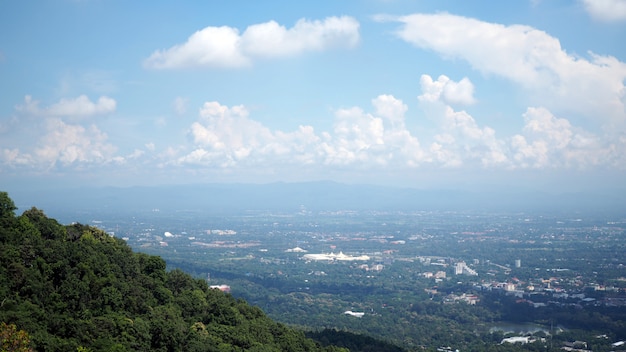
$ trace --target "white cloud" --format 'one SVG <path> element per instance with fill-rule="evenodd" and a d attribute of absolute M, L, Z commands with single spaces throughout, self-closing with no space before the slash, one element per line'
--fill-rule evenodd
<path fill-rule="evenodd" d="M 4 148 L 0 154 L 0 161 L 6 165 L 14 167 L 17 166 L 29 165 L 32 161 L 30 155 L 21 153 L 19 149 L 15 148 L 12 149 Z"/>
<path fill-rule="evenodd" d="M 192 152 L 178 159 L 178 163 L 206 165 L 215 165 L 227 168 L 253 165 L 258 166 L 289 164 L 307 165 L 316 163 L 316 147 L 320 139 L 315 133 L 311 126 L 300 126 L 297 130 L 292 132 L 272 131 L 259 122 L 248 118 L 249 111 L 242 105 L 230 107 L 222 105 L 217 102 L 206 102 L 200 110 L 198 120 L 191 125 L 190 132 L 194 146 Z"/>
<path fill-rule="evenodd" d="M 116 107 L 116 102 L 115 100 L 105 96 L 101 96 L 96 103 L 91 102 L 87 96 L 82 95 L 74 99 L 63 99 L 59 102 L 49 107 L 48 114 L 56 116 L 88 116 L 111 113 L 115 111 Z"/>
<path fill-rule="evenodd" d="M 523 116 L 524 127 L 511 136 L 499 136 L 494 128 L 483 125 L 467 111 L 455 109 L 451 104 L 460 100 L 469 102 L 473 94 L 466 94 L 472 82 L 454 81 L 442 75 L 435 82 L 428 74 L 421 77 L 422 94 L 417 99 L 429 122 L 428 127 L 418 127 L 419 136 L 406 126 L 416 127 L 424 121 L 405 121 L 409 107 L 401 100 L 385 93 L 371 100 L 371 111 L 356 106 L 335 110 L 334 123 L 328 131 L 317 131 L 311 126 L 303 125 L 292 131 L 272 130 L 261 122 L 251 118 L 249 110 L 243 105 L 227 106 L 215 101 L 206 102 L 199 108 L 197 119 L 189 125 L 187 144 L 167 145 L 167 140 L 159 141 L 163 145 L 159 151 L 153 142 L 141 142 L 141 147 L 132 147 L 118 155 L 117 148 L 108 141 L 108 136 L 95 125 L 70 123 L 51 113 L 52 107 L 42 108 L 30 98 L 16 110 L 24 114 L 38 114 L 44 117 L 35 124 L 26 123 L 27 119 L 16 119 L 20 124 L 10 124 L 0 140 L 0 165 L 6 168 L 30 168 L 37 170 L 62 171 L 66 168 L 81 170 L 114 163 L 136 170 L 139 165 L 143 168 L 180 168 L 229 173 L 237 170 L 256 173 L 275 174 L 287 171 L 327 173 L 358 170 L 370 173 L 382 172 L 403 173 L 413 170 L 454 169 L 465 168 L 489 170 L 528 169 L 588 169 L 602 166 L 623 170 L 626 164 L 626 138 L 605 138 L 586 131 L 564 118 L 556 116 L 545 107 L 528 108 Z M 37 142 L 30 145 L 18 144 L 20 133 L 35 137 Z M 446 93 L 446 87 L 453 87 L 450 93 Z"/>
<path fill-rule="evenodd" d="M 343 17 L 329 17 L 322 21 L 310 21 L 302 18 L 292 28 L 288 29 L 274 21 L 259 24 L 248 27 L 242 36 L 242 51 L 251 56 L 266 57 L 281 57 L 295 55 L 307 51 L 320 51 L 337 47 L 353 47 L 359 42 L 359 23 L 353 18 L 345 16 Z"/>
<path fill-rule="evenodd" d="M 215 102 L 206 102 L 200 110 L 200 118 L 191 125 L 190 132 L 194 145 L 193 151 L 178 159 L 178 163 L 190 163 L 208 166 L 237 167 L 244 165 L 282 166 L 289 165 L 345 166 L 349 165 L 367 168 L 391 164 L 402 167 L 415 167 L 423 162 L 425 156 L 418 141 L 405 127 L 404 117 L 407 107 L 403 102 L 389 95 L 382 95 L 372 100 L 377 116 L 367 113 L 357 107 L 340 109 L 335 112 L 335 123 L 331 132 L 324 132 L 317 134 L 312 126 L 301 126 L 294 132 L 272 131 L 259 122 L 249 119 L 247 109 L 243 106 L 228 107 Z"/>
<path fill-rule="evenodd" d="M 237 29 L 224 26 L 220 27 L 207 27 L 191 35 L 185 43 L 177 45 L 165 50 L 159 50 L 154 53 L 144 61 L 144 66 L 157 69 L 165 69 L 189 67 L 240 67 L 249 65 L 249 59 L 242 54 L 240 48 L 240 37 Z"/>
<path fill-rule="evenodd" d="M 405 114 L 407 107 L 402 101 L 390 95 L 381 95 L 371 101 L 376 111 L 373 115 L 365 112 L 360 108 L 356 107 L 336 111 L 333 133 L 328 135 L 322 146 L 325 164 L 344 165 L 360 165 L 364 167 L 375 167 L 387 165 L 401 168 L 418 166 L 426 161 L 426 157 L 417 138 L 411 135 L 405 126 Z"/>
<path fill-rule="evenodd" d="M 403 24 L 397 32 L 397 36 L 418 47 L 434 51 L 447 58 L 461 58 L 483 73 L 501 76 L 519 84 L 531 94 L 530 104 L 545 106 L 550 109 L 584 115 L 589 119 L 600 119 L 606 128 L 626 128 L 626 117 L 624 101 L 624 79 L 626 79 L 626 65 L 613 57 L 590 53 L 588 60 L 568 53 L 562 49 L 559 40 L 544 32 L 528 26 L 516 25 L 507 26 L 449 14 L 416 14 L 392 19 Z M 458 98 L 464 96 L 456 94 L 452 88 L 448 96 Z M 390 17 L 377 17 L 381 20 L 390 20 Z M 467 91 L 468 85 L 460 90 Z"/>
<path fill-rule="evenodd" d="M 33 115 L 38 115 L 60 117 L 84 117 L 107 114 L 113 113 L 116 109 L 116 101 L 106 96 L 101 96 L 95 104 L 85 95 L 81 95 L 76 98 L 70 99 L 62 99 L 58 102 L 53 104 L 48 107 L 40 108 L 40 102 L 31 98 L 30 94 L 24 97 L 24 104 L 16 106 L 16 109 L 21 112 Z"/>
<path fill-rule="evenodd" d="M 120 163 L 121 162 L 125 162 L 127 160 L 129 160 L 138 159 L 144 155 L 145 155 L 145 151 L 140 149 L 136 149 L 130 154 L 129 154 L 124 158 L 119 158 Z"/>
<path fill-rule="evenodd" d="M 310 160 L 311 154 L 309 147 L 320 141 L 311 126 L 300 126 L 298 130 L 292 132 L 272 131 L 259 122 L 248 118 L 249 112 L 243 105 L 228 107 L 216 102 L 206 102 L 199 111 L 199 120 L 192 124 L 190 133 L 196 147 L 202 148 L 195 151 L 195 160 L 200 156 L 208 162 L 211 158 L 222 159 L 233 165 L 239 162 L 250 163 L 264 163 L 269 156 L 275 161 L 290 162 L 290 158 L 294 157 L 298 160 Z"/>
<path fill-rule="evenodd" d="M 581 0 L 587 12 L 595 19 L 602 21 L 612 22 L 615 21 L 622 21 L 626 20 L 626 0 Z"/>
<path fill-rule="evenodd" d="M 439 99 L 448 104 L 470 105 L 475 103 L 474 95 L 474 87 L 470 80 L 465 76 L 461 81 L 457 82 L 452 81 L 451 79 L 444 75 L 440 75 L 436 82 L 428 75 L 422 75 L 420 81 L 422 91 L 426 91 L 420 98 L 427 100 L 439 100 Z"/>
<path fill-rule="evenodd" d="M 430 147 L 433 159 L 445 166 L 457 167 L 466 163 L 478 162 L 483 166 L 505 165 L 509 163 L 504 142 L 496 138 L 495 130 L 488 126 L 480 127 L 474 118 L 465 111 L 455 111 L 449 104 L 460 101 L 470 103 L 474 101 L 472 96 L 473 86 L 469 80 L 465 78 L 457 83 L 442 75 L 435 81 L 428 75 L 422 75 L 420 81 L 423 94 L 418 96 L 418 100 L 427 107 L 431 119 L 436 121 L 440 132 L 434 136 L 434 140 Z M 446 93 L 447 87 L 451 87 L 448 94 Z"/>
<path fill-rule="evenodd" d="M 483 126 L 466 111 L 452 109 L 444 93 L 445 84 L 458 85 L 451 80 L 441 79 L 435 82 L 426 74 L 422 79 L 422 93 L 418 100 L 436 126 L 432 134 L 419 137 L 407 129 L 405 118 L 408 107 L 400 100 L 390 95 L 381 95 L 372 100 L 373 112 L 368 112 L 359 107 L 343 108 L 335 111 L 335 121 L 330 131 L 316 132 L 312 126 L 300 126 L 297 130 L 288 132 L 271 130 L 260 122 L 250 119 L 248 109 L 242 105 L 229 107 L 216 102 L 206 102 L 200 110 L 198 120 L 191 125 L 189 134 L 193 145 L 177 157 L 175 164 L 187 164 L 224 170 L 251 168 L 258 171 L 310 167 L 320 170 L 360 170 L 404 172 L 418 168 L 457 168 L 464 167 L 493 170 L 528 169 L 583 169 L 602 165 L 623 168 L 625 157 L 620 152 L 626 145 L 626 141 L 604 140 L 571 124 L 568 120 L 555 117 L 547 108 L 529 108 L 523 116 L 524 128 L 518 133 L 511 136 L 498 137 L 495 128 Z"/>
<path fill-rule="evenodd" d="M 80 118 L 111 113 L 116 110 L 116 103 L 114 99 L 104 96 L 100 97 L 97 102 L 92 102 L 86 95 L 81 95 L 76 98 L 62 99 L 58 102 L 46 107 L 41 107 L 38 101 L 28 95 L 24 98 L 24 103 L 15 107 L 17 114 L 14 122 L 6 133 L 10 134 L 5 143 L 0 143 L 0 148 L 5 147 L 0 155 L 0 163 L 13 167 L 28 167 L 37 170 L 52 170 L 56 168 L 70 166 L 80 169 L 88 165 L 105 164 L 116 160 L 115 152 L 117 148 L 107 141 L 108 137 L 95 125 L 84 125 L 80 123 Z M 30 144 L 20 143 L 26 135 Z M 35 121 L 28 117 L 38 117 Z"/>
<path fill-rule="evenodd" d="M 216 102 L 206 102 L 199 111 L 200 119 L 192 124 L 190 133 L 197 148 L 196 150 L 179 161 L 187 163 L 212 163 L 216 162 L 223 166 L 233 166 L 239 161 L 249 159 L 252 153 L 260 152 L 265 146 L 273 141 L 274 136 L 268 129 L 258 122 L 247 118 L 248 112 L 246 108 L 242 106 L 227 107 Z"/>
<path fill-rule="evenodd" d="M 384 129 L 382 119 L 365 113 L 359 108 L 354 108 L 338 110 L 335 114 L 336 118 L 334 129 L 333 139 L 324 145 L 325 159 L 325 163 L 343 165 L 368 162 L 372 157 L 376 157 L 377 151 L 384 151 Z M 378 162 L 384 164 L 386 158 L 378 157 Z"/>
<path fill-rule="evenodd" d="M 523 168 L 575 168 L 579 169 L 603 165 L 608 166 L 619 160 L 624 161 L 623 153 L 616 152 L 621 145 L 608 140 L 601 140 L 598 136 L 573 126 L 567 119 L 555 117 L 549 110 L 542 108 L 534 108 L 530 107 L 523 116 L 525 123 L 522 133 L 512 136 L 511 145 L 513 156 L 516 162 L 516 167 Z"/>
<path fill-rule="evenodd" d="M 164 69 L 196 67 L 222 67 L 229 68 L 244 67 L 250 65 L 255 58 L 268 57 L 282 57 L 295 55 L 308 51 L 318 51 L 341 47 L 353 47 L 359 42 L 359 22 L 352 18 L 346 16 L 342 17 L 329 17 L 321 21 L 311 21 L 304 19 L 299 20 L 294 27 L 288 29 L 274 21 L 249 26 L 240 36 L 238 29 L 224 26 L 220 27 L 209 26 L 191 35 L 185 43 L 174 46 L 168 49 L 156 51 L 144 61 L 144 65 L 149 68 Z"/>
<path fill-rule="evenodd" d="M 624 168 L 623 163 L 625 158 L 620 150 L 624 150 L 625 145 L 623 139 L 606 137 L 602 139 L 595 135 L 571 124 L 569 120 L 556 117 L 548 109 L 531 107 L 523 114 L 524 124 L 522 131 L 510 137 L 497 138 L 495 130 L 488 126 L 480 126 L 474 117 L 465 111 L 456 111 L 449 105 L 444 96 L 441 82 L 449 82 L 441 78 L 435 83 L 429 75 L 423 75 L 421 80 L 422 92 L 418 99 L 428 112 L 430 119 L 438 123 L 438 131 L 435 135 L 428 151 L 432 160 L 446 167 L 470 166 L 478 164 L 485 168 L 520 169 L 532 168 L 537 169 L 582 169 L 601 166 Z"/>
<path fill-rule="evenodd" d="M 397 99 L 391 95 L 381 95 L 371 101 L 376 110 L 376 114 L 388 122 L 387 128 L 392 129 L 405 129 L 405 114 L 408 108 L 402 101 Z"/>
<path fill-rule="evenodd" d="M 57 118 L 52 118 L 47 121 L 46 126 L 47 131 L 41 140 L 38 147 L 34 151 L 33 158 L 37 163 L 47 165 L 51 168 L 60 164 L 64 166 L 71 164 L 81 164 L 100 163 L 109 161 L 113 156 L 116 149 L 113 145 L 107 143 L 107 135 L 101 132 L 97 127 L 93 125 L 86 128 L 80 125 L 68 124 Z"/>

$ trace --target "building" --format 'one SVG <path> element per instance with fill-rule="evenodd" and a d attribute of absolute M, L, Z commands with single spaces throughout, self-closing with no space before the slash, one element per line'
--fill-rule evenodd
<path fill-rule="evenodd" d="M 515 291 L 516 289 L 516 287 L 514 283 L 504 283 L 503 286 L 504 290 L 510 292 Z"/>
<path fill-rule="evenodd" d="M 230 291 L 231 289 L 229 285 L 211 285 L 210 288 L 213 289 L 217 289 L 223 292 L 230 293 Z"/>
<path fill-rule="evenodd" d="M 478 275 L 476 271 L 468 267 L 464 261 L 460 261 L 462 262 L 457 262 L 455 266 L 455 275 L 463 275 L 463 274 L 472 276 L 476 276 Z"/>
<path fill-rule="evenodd" d="M 292 248 L 285 250 L 285 252 L 292 253 L 292 252 L 299 253 L 306 253 L 307 251 L 299 247 L 294 247 L 296 248 Z"/>
<path fill-rule="evenodd" d="M 366 255 L 357 256 L 353 256 L 347 255 L 342 252 L 338 254 L 333 253 L 327 254 L 307 254 L 302 257 L 306 260 L 325 261 L 366 261 L 370 259 L 370 257 Z"/>
<path fill-rule="evenodd" d="M 510 343 L 511 344 L 517 344 L 515 343 L 526 344 L 532 342 L 534 342 L 534 338 L 533 340 L 532 337 L 526 336 L 513 336 L 515 337 L 504 338 L 501 342 L 500 344 Z"/>
<path fill-rule="evenodd" d="M 441 279 L 446 278 L 446 273 L 443 271 L 439 271 L 435 273 L 434 277 L 437 279 Z"/>
<path fill-rule="evenodd" d="M 360 318 L 364 316 L 365 313 L 363 312 L 354 312 L 349 310 L 344 312 L 345 315 L 348 315 Z"/>

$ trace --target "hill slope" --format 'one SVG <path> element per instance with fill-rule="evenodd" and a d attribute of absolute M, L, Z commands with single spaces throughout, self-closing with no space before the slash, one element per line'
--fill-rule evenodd
<path fill-rule="evenodd" d="M 30 335 L 31 345 L 35 350 L 56 351 L 88 350 L 96 351 L 340 351 L 335 347 L 322 347 L 299 332 L 271 320 L 259 309 L 219 291 L 209 288 L 206 281 L 195 279 L 179 270 L 167 272 L 165 262 L 159 257 L 134 252 L 125 243 L 95 228 L 79 224 L 64 226 L 34 207 L 19 216 L 15 215 L 16 206 L 5 192 L 0 192 L 0 321 L 25 331 Z"/>

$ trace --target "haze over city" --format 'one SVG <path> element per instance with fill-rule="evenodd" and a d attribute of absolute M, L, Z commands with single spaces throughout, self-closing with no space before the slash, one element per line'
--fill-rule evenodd
<path fill-rule="evenodd" d="M 249 183 L 294 182 L 327 180 L 345 183 L 389 185 L 423 189 L 461 189 L 508 188 L 547 191 L 608 191 L 623 195 L 626 172 L 626 46 L 626 4 L 622 1 L 393 1 L 386 0 L 301 2 L 135 2 L 87 1 L 3 2 L 0 6 L 0 181 L 6 190 L 38 188 L 89 186 L 123 186 L 234 182 Z"/>

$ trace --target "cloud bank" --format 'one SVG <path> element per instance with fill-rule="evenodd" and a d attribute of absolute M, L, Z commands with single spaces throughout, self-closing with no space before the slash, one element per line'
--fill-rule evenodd
<path fill-rule="evenodd" d="M 313 165 L 322 168 L 354 167 L 361 170 L 388 168 L 395 170 L 415 170 L 421 168 L 453 168 L 468 167 L 499 170 L 530 169 L 582 169 L 605 165 L 623 169 L 624 156 L 617 151 L 625 149 L 624 139 L 605 140 L 594 134 L 572 124 L 569 120 L 556 116 L 546 107 L 529 107 L 520 118 L 523 122 L 523 129 L 512 136 L 499 136 L 494 128 L 481 125 L 468 111 L 455 109 L 452 104 L 474 102 L 472 83 L 466 77 L 457 82 L 443 75 L 436 80 L 424 74 L 421 79 L 422 94 L 417 97 L 421 107 L 436 124 L 436 134 L 419 136 L 407 128 L 405 115 L 409 108 L 404 102 L 390 95 L 380 95 L 371 101 L 373 110 L 369 112 L 360 107 L 336 109 L 333 127 L 330 131 L 316 131 L 312 126 L 304 125 L 291 132 L 275 131 L 250 118 L 248 109 L 244 105 L 228 107 L 214 101 L 205 103 L 200 110 L 198 120 L 192 124 L 189 133 L 193 146 L 192 150 L 177 159 L 173 164 L 223 168 L 274 167 L 290 165 L 295 167 Z"/>
<path fill-rule="evenodd" d="M 65 98 L 46 107 L 41 107 L 40 102 L 27 95 L 24 99 L 24 103 L 16 106 L 15 110 L 19 114 L 14 120 L 11 132 L 13 136 L 6 136 L 10 144 L 14 138 L 20 139 L 24 135 L 35 136 L 37 142 L 26 150 L 3 146 L 0 157 L 4 165 L 12 168 L 19 167 L 28 167 L 38 170 L 49 171 L 54 170 L 58 171 L 66 167 L 75 167 L 82 170 L 87 167 L 107 165 L 120 159 L 114 154 L 118 148 L 107 142 L 108 136 L 99 129 L 89 118 L 99 115 L 105 115 L 114 113 L 116 109 L 116 100 L 102 95 L 96 102 L 92 102 L 86 95 L 81 95 L 76 98 Z"/>
<path fill-rule="evenodd" d="M 189 116 L 190 99 L 177 96 L 171 104 L 174 113 L 194 120 L 176 119 L 185 125 L 186 142 L 142 141 L 125 151 L 108 139 L 115 130 L 102 131 L 97 117 L 116 113 L 117 102 L 104 95 L 93 101 L 85 95 L 61 99 L 45 107 L 29 95 L 16 107 L 12 119 L 0 126 L 0 171 L 20 169 L 62 173 L 64 169 L 84 170 L 110 166 L 133 168 L 139 165 L 149 171 L 158 170 L 205 173 L 230 172 L 302 175 L 312 169 L 320 175 L 331 173 L 381 173 L 398 174 L 454 170 L 506 171 L 515 170 L 591 170 L 597 168 L 626 171 L 626 88 L 626 65 L 615 58 L 589 53 L 587 59 L 565 52 L 557 39 L 540 30 L 520 25 L 507 26 L 443 13 L 377 18 L 399 24 L 395 35 L 415 47 L 431 51 L 445 58 L 463 60 L 482 74 L 507 79 L 531 96 L 519 113 L 505 117 L 521 128 L 505 134 L 499 128 L 482 123 L 483 118 L 470 110 L 481 103 L 475 96 L 476 87 L 469 77 L 421 75 L 414 100 L 404 101 L 390 94 L 380 94 L 372 99 L 369 106 L 350 106 L 333 109 L 333 122 L 327 126 L 300 125 L 293 131 L 274 130 L 252 115 L 255 110 L 243 105 L 228 106 L 210 98 L 200 106 L 195 117 Z M 313 51 L 355 47 L 359 41 L 359 22 L 349 17 L 329 17 L 322 21 L 299 20 L 291 29 L 272 21 L 251 26 L 242 33 L 232 27 L 207 27 L 191 35 L 186 42 L 154 53 L 145 61 L 146 66 L 157 69 L 192 67 L 243 67 L 263 58 L 282 58 Z M 30 145 L 17 142 L 23 135 L 36 142 Z"/>
<path fill-rule="evenodd" d="M 563 169 L 581 170 L 596 167 L 626 168 L 626 138 L 606 139 L 572 124 L 568 119 L 556 116 L 546 107 L 529 107 L 520 118 L 523 122 L 523 129 L 510 136 L 500 136 L 494 128 L 480 124 L 477 119 L 465 110 L 459 110 L 454 106 L 474 103 L 472 82 L 466 77 L 456 82 L 443 74 L 435 80 L 428 75 L 422 75 L 420 82 L 421 94 L 416 98 L 420 108 L 435 125 L 434 133 L 419 135 L 407 127 L 407 104 L 391 95 L 383 94 L 371 100 L 370 112 L 358 106 L 335 110 L 332 129 L 318 132 L 312 125 L 302 125 L 294 131 L 273 130 L 250 117 L 250 110 L 243 105 L 227 106 L 215 101 L 205 102 L 198 111 L 197 118 L 188 127 L 189 142 L 184 145 L 172 145 L 157 153 L 152 142 L 122 155 L 117 153 L 118 148 L 110 143 L 107 135 L 90 122 L 68 123 L 56 115 L 60 112 L 95 113 L 108 110 L 111 104 L 105 99 L 86 110 L 76 108 L 83 99 L 65 100 L 42 108 L 30 98 L 15 110 L 25 116 L 45 117 L 41 128 L 28 131 L 39 133 L 38 143 L 29 150 L 5 147 L 0 154 L 0 163 L 11 168 L 25 167 L 43 170 L 59 169 L 70 166 L 78 169 L 101 165 L 140 163 L 149 167 L 188 168 L 211 170 L 265 170 L 271 172 L 312 168 L 319 170 L 361 170 L 403 172 L 424 169 L 459 169 L 463 167 L 488 170 L 542 169 L 546 170 Z"/>

